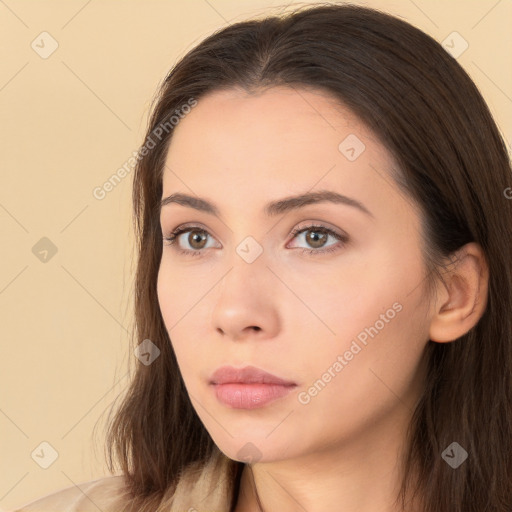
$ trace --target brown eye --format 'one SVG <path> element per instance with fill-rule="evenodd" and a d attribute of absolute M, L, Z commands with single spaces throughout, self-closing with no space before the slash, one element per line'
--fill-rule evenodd
<path fill-rule="evenodd" d="M 344 232 L 339 233 L 330 228 L 319 225 L 311 225 L 300 228 L 297 228 L 292 231 L 292 236 L 303 246 L 294 246 L 297 248 L 301 248 L 302 252 L 306 252 L 310 255 L 318 255 L 336 251 L 344 247 L 348 240 L 348 236 Z M 330 237 L 335 243 L 327 243 Z"/>
<path fill-rule="evenodd" d="M 181 254 L 197 256 L 203 255 L 209 247 L 207 246 L 208 242 L 214 240 L 212 236 L 204 229 L 199 226 L 182 226 L 177 228 L 168 236 L 163 237 L 164 241 L 167 241 L 168 245 L 172 246 Z"/>
<path fill-rule="evenodd" d="M 187 241 L 192 248 L 199 250 L 203 249 L 206 244 L 207 235 L 206 232 L 199 230 L 190 230 L 188 237 L 187 236 Z"/>
<path fill-rule="evenodd" d="M 310 246 L 314 248 L 318 248 L 323 247 L 328 238 L 328 234 L 325 231 L 317 229 L 307 229 L 305 237 L 306 241 Z"/>

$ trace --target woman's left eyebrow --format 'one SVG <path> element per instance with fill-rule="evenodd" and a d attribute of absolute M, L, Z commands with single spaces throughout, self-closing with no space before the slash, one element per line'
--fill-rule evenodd
<path fill-rule="evenodd" d="M 313 192 L 308 192 L 294 196 L 290 196 L 282 199 L 269 202 L 265 207 L 264 211 L 267 216 L 275 216 L 313 204 L 324 202 L 328 202 L 347 205 L 356 208 L 370 217 L 375 218 L 369 209 L 361 202 L 353 198 L 328 190 Z M 220 211 L 218 207 L 212 202 L 206 199 L 182 193 L 174 193 L 161 200 L 160 209 L 169 204 L 175 203 L 201 211 L 219 217 Z"/>

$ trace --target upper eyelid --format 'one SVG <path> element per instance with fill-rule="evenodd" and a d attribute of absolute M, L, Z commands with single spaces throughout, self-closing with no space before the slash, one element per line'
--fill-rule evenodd
<path fill-rule="evenodd" d="M 184 232 L 196 229 L 196 230 L 205 232 L 210 236 L 216 238 L 210 231 L 210 230 L 204 227 L 199 224 L 191 223 L 192 224 L 186 223 L 178 225 L 175 229 L 174 229 L 168 232 L 169 236 L 173 233 L 176 233 L 181 231 L 180 236 Z"/>

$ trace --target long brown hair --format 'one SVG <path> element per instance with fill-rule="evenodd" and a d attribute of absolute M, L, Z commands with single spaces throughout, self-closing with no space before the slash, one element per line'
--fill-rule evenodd
<path fill-rule="evenodd" d="M 185 55 L 165 77 L 153 106 L 146 137 L 134 172 L 133 201 L 138 257 L 135 285 L 135 324 L 134 347 L 149 338 L 161 352 L 151 365 L 138 364 L 131 385 L 109 427 L 107 442 L 110 471 L 116 458 L 127 478 L 135 510 L 156 510 L 171 496 L 182 470 L 190 464 L 205 465 L 216 447 L 189 400 L 158 304 L 156 285 L 162 249 L 162 235 L 159 218 L 164 163 L 175 123 L 208 92 L 237 87 L 252 92 L 279 85 L 325 91 L 354 112 L 373 131 L 399 164 L 392 178 L 422 212 L 425 261 L 434 279 L 443 260 L 466 243 L 477 242 L 483 249 L 490 270 L 487 308 L 477 325 L 453 343 L 427 343 L 428 372 L 425 389 L 410 422 L 401 491 L 402 504 L 409 489 L 417 490 L 426 512 L 503 512 L 512 510 L 512 199 L 512 170 L 506 146 L 482 96 L 464 69 L 431 37 L 406 22 L 377 10 L 351 5 L 312 5 L 304 6 L 290 13 L 235 23 L 212 34 Z M 468 460 L 455 470 L 441 458 L 442 451 L 456 440 L 469 454 Z M 242 463 L 237 463 L 232 478 L 239 478 Z"/>

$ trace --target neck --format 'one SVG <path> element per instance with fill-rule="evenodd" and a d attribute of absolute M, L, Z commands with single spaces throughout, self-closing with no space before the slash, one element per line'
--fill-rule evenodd
<path fill-rule="evenodd" d="M 403 436 L 397 435 L 396 424 L 395 429 L 387 435 L 380 429 L 372 435 L 362 435 L 357 439 L 352 438 L 349 444 L 341 444 L 334 449 L 330 446 L 324 450 L 317 450 L 313 453 L 292 459 L 256 463 L 244 467 L 241 478 L 239 495 L 235 512 L 267 512 L 275 510 L 282 512 L 294 512 L 300 510 L 311 512 L 318 512 L 328 510 L 341 510 L 348 512 L 400 512 L 401 508 L 398 498 L 402 476 L 402 460 Z M 419 503 L 408 499 L 405 510 L 412 512 L 419 510 Z"/>

